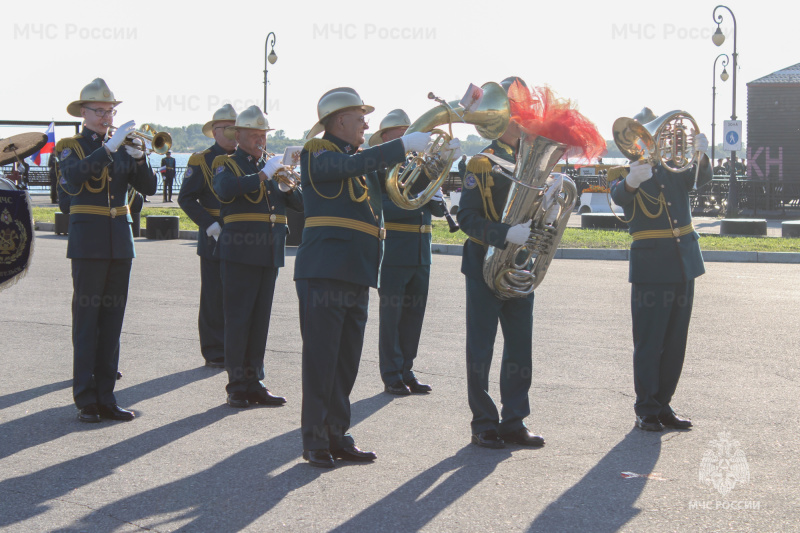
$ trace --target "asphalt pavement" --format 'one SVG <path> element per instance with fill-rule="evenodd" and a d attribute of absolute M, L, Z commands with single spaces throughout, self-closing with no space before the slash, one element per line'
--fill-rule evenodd
<path fill-rule="evenodd" d="M 71 396 L 71 278 L 65 237 L 39 231 L 32 266 L 26 278 L 0 294 L 3 371 L 0 375 L 0 529 L 11 531 L 548 531 L 792 531 L 800 521 L 800 482 L 795 471 L 800 446 L 796 436 L 800 372 L 797 355 L 797 318 L 800 314 L 800 269 L 794 264 L 713 262 L 698 280 L 686 364 L 672 407 L 695 422 L 692 431 L 643 432 L 634 428 L 631 331 L 626 261 L 555 259 L 536 295 L 534 318 L 534 366 L 529 427 L 546 438 L 545 448 L 489 450 L 471 446 L 465 376 L 465 296 L 459 256 L 435 255 L 428 309 L 416 368 L 421 380 L 434 386 L 432 394 L 398 398 L 383 393 L 377 364 L 377 295 L 374 290 L 360 371 L 352 396 L 353 434 L 358 445 L 379 454 L 375 464 L 340 463 L 330 472 L 311 467 L 300 458 L 301 348 L 291 254 L 278 279 L 266 357 L 266 386 L 289 399 L 285 407 L 236 410 L 225 405 L 226 373 L 202 367 L 197 334 L 200 265 L 191 240 L 137 241 L 121 350 L 117 400 L 138 414 L 134 422 L 79 423 Z M 499 403 L 498 366 L 494 365 L 490 388 Z M 502 353 L 502 335 L 497 335 L 496 358 Z"/>

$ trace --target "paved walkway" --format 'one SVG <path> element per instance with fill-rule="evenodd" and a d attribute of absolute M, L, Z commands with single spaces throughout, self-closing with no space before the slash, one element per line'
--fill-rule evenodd
<path fill-rule="evenodd" d="M 687 432 L 644 433 L 633 427 L 628 267 L 625 261 L 555 260 L 536 295 L 531 427 L 547 439 L 544 449 L 485 450 L 470 445 L 464 362 L 464 284 L 459 257 L 435 256 L 428 309 L 416 368 L 422 381 L 433 384 L 432 395 L 398 398 L 383 394 L 377 366 L 377 295 L 373 295 L 361 367 L 353 394 L 353 432 L 358 444 L 380 455 L 373 465 L 341 465 L 332 471 L 315 470 L 300 459 L 300 347 L 291 255 L 278 280 L 266 360 L 267 386 L 288 398 L 286 407 L 235 410 L 224 405 L 226 374 L 202 367 L 196 331 L 200 265 L 191 242 L 138 240 L 122 340 L 118 402 L 137 411 L 137 419 L 129 423 L 79 424 L 71 399 L 70 263 L 65 259 L 66 237 L 38 232 L 33 265 L 26 278 L 0 295 L 3 371 L 0 375 L 0 529 L 11 531 L 432 531 L 653 532 L 674 531 L 790 531 L 800 522 L 800 483 L 794 469 L 800 449 L 796 435 L 800 372 L 797 362 L 797 318 L 800 314 L 800 270 L 794 265 L 713 263 L 698 281 L 687 360 L 673 407 L 694 420 L 696 428 Z M 490 388 L 498 402 L 499 365 L 493 365 Z M 726 467 L 730 458 L 742 465 L 735 476 Z M 727 488 L 712 485 L 721 478 L 732 482 Z M 503 340 L 494 346 L 499 359 Z"/>

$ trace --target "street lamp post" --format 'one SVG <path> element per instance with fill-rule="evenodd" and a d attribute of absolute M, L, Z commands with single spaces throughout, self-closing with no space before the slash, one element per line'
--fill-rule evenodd
<path fill-rule="evenodd" d="M 729 12 L 733 20 L 734 36 L 732 60 L 732 68 L 733 72 L 732 83 L 732 111 L 731 120 L 736 120 L 736 88 L 737 66 L 737 31 L 736 20 L 734 15 L 730 8 L 724 5 L 719 5 L 714 8 L 712 15 L 717 27 L 716 32 L 712 35 L 712 40 L 716 46 L 721 46 L 726 39 L 720 28 L 720 25 L 723 19 L 722 15 L 717 15 L 717 9 L 724 8 Z M 726 214 L 726 218 L 733 218 L 737 216 L 738 212 L 738 183 L 736 177 L 736 151 L 731 151 L 731 157 L 728 200 Z"/>
<path fill-rule="evenodd" d="M 723 62 L 722 60 L 723 71 L 720 77 L 723 81 L 727 81 L 728 75 L 725 68 L 727 65 L 729 60 L 728 55 L 723 53 L 723 54 L 718 55 L 714 62 L 712 74 L 713 81 L 712 90 L 712 131 L 711 154 L 711 163 L 713 168 L 715 160 L 715 109 L 716 87 L 716 69 L 717 61 L 724 56 Z"/>
<path fill-rule="evenodd" d="M 268 70 L 268 64 L 274 64 L 277 60 L 277 55 L 275 54 L 274 47 L 276 40 L 274 32 L 270 32 L 267 36 L 265 43 L 265 55 L 264 78 L 264 113 L 268 114 L 267 98 Z M 267 55 L 267 48 L 270 46 L 271 50 Z M 270 36 L 272 40 L 270 45 Z"/>

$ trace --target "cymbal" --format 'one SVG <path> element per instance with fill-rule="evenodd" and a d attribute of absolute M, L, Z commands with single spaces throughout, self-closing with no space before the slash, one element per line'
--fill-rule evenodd
<path fill-rule="evenodd" d="M 0 140 L 0 166 L 9 164 L 17 160 L 15 158 L 23 159 L 35 153 L 43 147 L 47 142 L 47 135 L 43 133 L 33 132 L 29 132 L 16 135 Z"/>

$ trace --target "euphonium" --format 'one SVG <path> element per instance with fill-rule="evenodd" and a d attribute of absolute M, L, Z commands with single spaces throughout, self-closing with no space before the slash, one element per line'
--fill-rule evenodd
<path fill-rule="evenodd" d="M 563 156 L 568 146 L 541 136 L 531 137 L 523 131 L 513 175 L 507 175 L 499 164 L 492 170 L 502 173 L 513 181 L 509 191 L 501 222 L 513 226 L 531 220 L 531 234 L 525 245 L 506 244 L 505 250 L 490 245 L 484 259 L 483 273 L 486 283 L 500 299 L 527 297 L 541 283 L 553 258 L 577 199 L 577 189 L 573 181 L 565 176 L 551 177 L 551 170 Z M 533 257 L 531 269 L 527 268 Z"/>
<path fill-rule="evenodd" d="M 660 164 L 667 170 L 674 173 L 683 172 L 696 162 L 698 153 L 694 145 L 694 134 L 700 133 L 697 124 L 691 115 L 684 111 L 673 110 L 650 122 L 643 125 L 631 118 L 621 117 L 614 122 L 612 130 L 615 143 L 625 157 L 632 161 L 644 160 L 653 165 Z M 691 128 L 691 132 L 686 131 Z"/>
<path fill-rule="evenodd" d="M 408 127 L 405 134 L 417 132 L 429 132 L 434 133 L 432 144 L 426 152 L 412 158 L 411 163 L 398 164 L 389 170 L 386 181 L 387 194 L 394 203 L 401 208 L 411 210 L 416 209 L 427 203 L 436 192 L 449 174 L 453 161 L 453 154 L 447 154 L 445 148 L 447 144 L 452 138 L 452 122 L 474 124 L 478 132 L 483 137 L 492 140 L 499 138 L 505 132 L 510 120 L 510 105 L 504 89 L 498 83 L 488 82 L 482 86 L 484 93 L 480 106 L 474 111 L 466 112 L 458 101 L 446 102 L 429 93 L 429 98 L 437 100 L 441 104 L 424 114 Z M 412 194 L 412 187 L 423 173 L 430 183 L 419 195 Z M 435 127 L 448 123 L 450 127 L 449 134 Z M 401 170 L 401 165 L 405 165 L 405 169 Z"/>
<path fill-rule="evenodd" d="M 122 145 L 128 145 L 148 153 L 153 152 L 162 155 L 169 151 L 172 145 L 172 140 L 171 135 L 167 132 L 157 132 L 149 123 L 142 126 L 141 131 L 134 131 L 129 134 Z M 109 139 L 117 128 L 114 126 L 109 126 L 106 135 L 106 139 Z M 141 146 L 132 141 L 137 138 L 143 142 Z"/>

